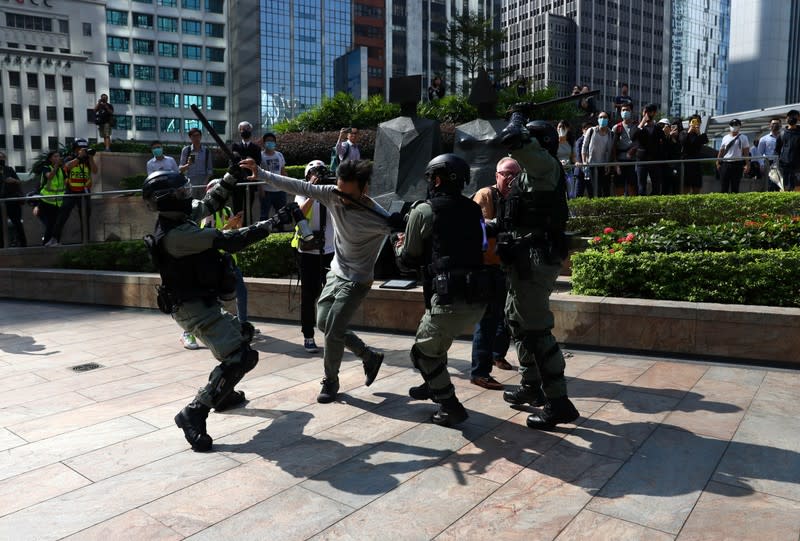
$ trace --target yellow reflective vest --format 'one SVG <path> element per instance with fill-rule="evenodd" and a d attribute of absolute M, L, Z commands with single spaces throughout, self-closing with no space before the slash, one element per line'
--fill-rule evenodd
<path fill-rule="evenodd" d="M 42 172 L 40 183 L 40 195 L 46 196 L 51 195 L 62 195 L 65 191 L 65 176 L 63 171 L 60 167 L 56 169 L 56 174 L 48 181 L 46 178 L 46 174 L 53 170 L 51 166 Z M 63 200 L 60 196 L 57 198 L 49 198 L 40 200 L 41 202 L 59 207 L 63 204 Z"/>
<path fill-rule="evenodd" d="M 224 207 L 210 216 L 213 220 L 214 229 L 222 230 L 232 215 L 232 210 L 228 207 Z M 238 265 L 238 259 L 236 254 L 231 254 L 234 264 Z M 200 228 L 205 228 L 207 221 L 203 219 L 200 224 Z M 224 252 L 222 249 L 220 252 Z"/>

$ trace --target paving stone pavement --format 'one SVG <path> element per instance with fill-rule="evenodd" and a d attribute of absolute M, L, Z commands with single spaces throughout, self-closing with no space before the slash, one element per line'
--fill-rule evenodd
<path fill-rule="evenodd" d="M 448 367 L 471 418 L 458 429 L 445 429 L 428 423 L 434 404 L 411 401 L 406 390 L 421 381 L 408 362 L 411 336 L 361 332 L 366 341 L 387 353 L 378 381 L 365 389 L 360 363 L 348 353 L 342 366 L 340 400 L 327 406 L 315 403 L 322 372 L 321 356 L 305 353 L 298 326 L 258 321 L 260 363 L 240 384 L 250 400 L 246 407 L 208 417 L 215 452 L 193 454 L 171 419 L 205 381 L 214 361 L 206 348 L 191 352 L 180 347 L 178 325 L 156 311 L 64 304 L 0 300 L 0 539 L 7 540 L 249 540 L 339 539 L 536 540 L 799 540 L 800 525 L 800 371 L 586 351 L 568 351 L 569 392 L 582 415 L 578 422 L 553 432 L 536 432 L 524 426 L 528 412 L 509 408 L 498 393 L 469 384 L 470 342 L 455 342 Z M 507 384 L 519 383 L 516 372 L 495 370 L 493 375 Z M 101 368 L 76 373 L 71 366 L 96 362 Z"/>

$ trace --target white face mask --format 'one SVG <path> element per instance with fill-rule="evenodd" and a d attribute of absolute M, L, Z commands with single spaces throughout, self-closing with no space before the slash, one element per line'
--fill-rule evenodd
<path fill-rule="evenodd" d="M 566 137 L 567 135 L 567 130 L 564 128 L 560 128 L 557 130 L 558 132 L 559 137 Z"/>
<path fill-rule="evenodd" d="M 732 133 L 736 133 L 738 132 L 740 128 L 737 126 L 730 126 L 730 132 Z"/>
<path fill-rule="evenodd" d="M 622 111 L 621 114 L 622 118 L 627 120 L 631 118 L 631 111 Z"/>

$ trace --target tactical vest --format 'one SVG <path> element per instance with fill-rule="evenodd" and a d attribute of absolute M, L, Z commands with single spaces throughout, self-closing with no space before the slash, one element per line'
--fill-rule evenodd
<path fill-rule="evenodd" d="M 91 175 L 91 171 L 88 165 L 84 164 L 79 164 L 69 170 L 69 175 L 67 179 L 67 189 L 71 192 L 82 192 L 91 187 L 92 182 Z"/>
<path fill-rule="evenodd" d="M 213 227 L 218 230 L 223 230 L 223 229 L 232 215 L 232 210 L 228 207 L 224 207 L 213 214 L 211 217 L 213 221 Z M 236 254 L 230 254 L 234 264 L 238 264 L 238 259 Z M 200 224 L 201 229 L 206 227 L 206 222 L 204 219 Z M 220 251 L 224 253 L 221 249 Z"/>
<path fill-rule="evenodd" d="M 151 254 L 162 279 L 162 284 L 174 299 L 179 302 L 190 300 L 220 298 L 227 300 L 235 298 L 236 278 L 233 268 L 232 258 L 228 254 L 212 248 L 199 253 L 177 258 L 169 255 L 163 245 L 164 238 L 171 230 L 186 222 L 169 220 L 163 217 L 159 217 L 153 237 L 154 244 Z"/>

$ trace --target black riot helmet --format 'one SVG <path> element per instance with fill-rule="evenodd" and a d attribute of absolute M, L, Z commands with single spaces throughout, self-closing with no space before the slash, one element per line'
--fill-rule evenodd
<path fill-rule="evenodd" d="M 535 138 L 544 149 L 549 152 L 552 156 L 556 157 L 559 143 L 559 138 L 556 129 L 550 124 L 544 121 L 536 120 L 528 123 L 526 127 L 531 137 Z"/>
<path fill-rule="evenodd" d="M 187 213 L 191 212 L 192 188 L 190 181 L 182 174 L 170 171 L 157 171 L 150 174 L 143 183 L 142 196 L 148 208 L 152 211 L 164 212 L 175 211 Z"/>
<path fill-rule="evenodd" d="M 429 187 L 429 192 L 460 193 L 463 188 L 470 181 L 470 168 L 468 163 L 463 158 L 451 153 L 438 155 L 427 164 L 425 172 L 425 177 Z M 438 176 L 443 181 L 438 188 L 433 186 L 434 178 Z"/>

